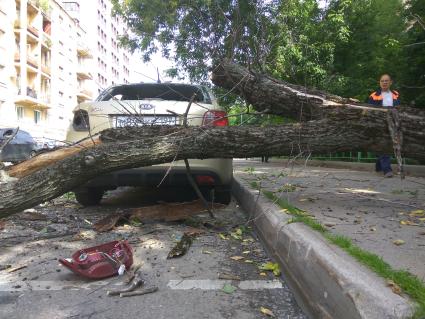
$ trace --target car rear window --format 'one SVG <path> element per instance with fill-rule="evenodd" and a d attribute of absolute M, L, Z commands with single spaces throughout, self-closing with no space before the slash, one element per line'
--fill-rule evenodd
<path fill-rule="evenodd" d="M 108 101 L 112 99 L 123 100 L 133 100 L 156 99 L 174 101 L 190 101 L 191 97 L 196 93 L 195 101 L 204 103 L 211 104 L 211 99 L 206 90 L 204 90 L 199 86 L 183 84 L 168 84 L 165 83 L 161 84 L 139 84 L 125 85 L 112 87 L 104 91 L 95 101 Z"/>

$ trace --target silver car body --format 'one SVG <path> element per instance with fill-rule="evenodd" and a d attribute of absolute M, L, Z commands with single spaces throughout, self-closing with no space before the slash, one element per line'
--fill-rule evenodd
<path fill-rule="evenodd" d="M 67 140 L 73 142 L 89 137 L 88 125 L 92 135 L 106 129 L 125 126 L 164 125 L 183 125 L 183 116 L 194 93 L 196 94 L 188 115 L 188 126 L 201 126 L 205 116 L 209 116 L 216 111 L 223 111 L 209 90 L 205 87 L 186 84 L 165 83 L 161 84 L 148 83 L 114 86 L 104 91 L 94 102 L 83 103 L 74 108 L 74 120 L 68 131 Z M 166 186 L 178 186 L 187 184 L 186 170 L 183 160 L 171 163 L 118 171 L 97 178 L 89 182 L 88 186 L 110 188 L 120 186 L 156 186 L 160 184 Z M 191 169 L 195 176 L 201 176 L 210 175 L 215 181 L 206 186 L 220 187 L 229 190 L 232 179 L 232 159 L 214 159 L 194 160 L 189 160 Z"/>

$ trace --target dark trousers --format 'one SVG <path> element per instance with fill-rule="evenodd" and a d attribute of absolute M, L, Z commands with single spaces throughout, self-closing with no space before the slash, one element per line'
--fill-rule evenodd
<path fill-rule="evenodd" d="M 391 157 L 388 155 L 379 155 L 376 162 L 376 171 L 378 172 L 383 171 L 384 175 L 385 174 L 392 171 L 391 164 Z"/>

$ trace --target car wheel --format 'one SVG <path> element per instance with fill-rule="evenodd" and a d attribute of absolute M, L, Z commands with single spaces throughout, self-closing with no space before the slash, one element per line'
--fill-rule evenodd
<path fill-rule="evenodd" d="M 84 206 L 93 206 L 99 204 L 103 196 L 105 191 L 104 190 L 100 188 L 87 187 L 85 188 L 80 188 L 74 191 L 75 196 L 78 203 Z"/>

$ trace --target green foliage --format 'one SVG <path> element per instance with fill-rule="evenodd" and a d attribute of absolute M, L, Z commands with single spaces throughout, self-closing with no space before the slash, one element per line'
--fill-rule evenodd
<path fill-rule="evenodd" d="M 140 49 L 145 60 L 149 60 L 151 55 L 161 49 L 162 54 L 166 57 L 174 57 L 178 69 L 187 73 L 192 81 L 206 82 L 209 68 L 224 57 L 236 59 L 242 63 L 247 63 L 254 60 L 261 61 L 259 51 L 263 52 L 262 46 L 273 28 L 272 12 L 275 6 L 275 1 L 269 1 L 265 4 L 261 1 L 247 0 L 232 1 L 228 0 L 199 0 L 195 1 L 185 0 L 180 1 L 174 0 L 161 1 L 145 0 L 112 0 L 114 13 L 121 15 L 130 27 L 132 34 L 124 35 L 121 39 L 121 43 L 134 51 Z"/>
<path fill-rule="evenodd" d="M 365 100 L 369 93 L 377 88 L 379 75 L 386 72 L 393 75 L 395 89 L 400 90 L 403 103 L 425 104 L 425 76 L 423 72 L 425 65 L 425 26 L 424 22 L 425 5 L 423 0 L 329 0 L 325 7 L 320 7 L 317 0 L 272 0 L 268 1 L 248 0 L 182 0 L 112 0 L 114 13 L 122 16 L 129 26 L 131 32 L 121 38 L 121 43 L 133 50 L 140 50 L 145 60 L 149 60 L 152 54 L 160 50 L 164 56 L 175 60 L 175 67 L 167 71 L 169 75 L 180 79 L 186 73 L 191 81 L 208 83 L 208 73 L 222 58 L 228 58 L 238 63 L 293 83 L 319 88 L 340 95 Z M 232 125 L 268 123 L 279 124 L 285 120 L 265 116 L 242 115 L 229 118 Z M 221 103 L 226 104 L 232 115 L 238 115 L 246 110 L 244 103 L 229 92 L 217 91 Z"/>
<path fill-rule="evenodd" d="M 425 107 L 425 32 L 425 1 L 421 0 L 411 0 L 406 3 L 406 8 L 404 15 L 407 22 L 407 29 L 404 50 L 404 54 L 406 67 L 402 75 L 402 84 L 400 90 L 404 97 L 406 102 L 410 102 L 415 105 Z"/>

